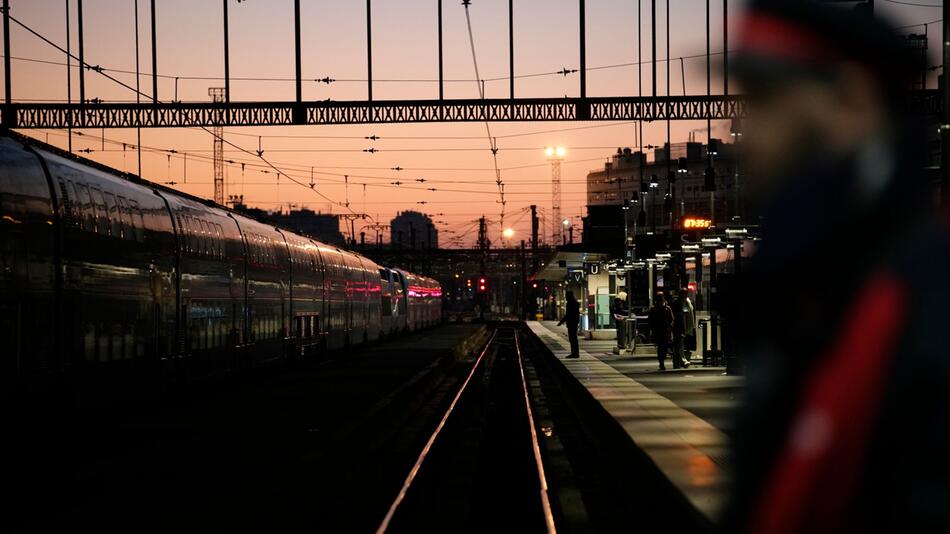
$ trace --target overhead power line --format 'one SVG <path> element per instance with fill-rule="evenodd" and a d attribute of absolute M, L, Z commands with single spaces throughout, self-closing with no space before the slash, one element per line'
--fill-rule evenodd
<path fill-rule="evenodd" d="M 80 62 L 81 66 L 94 71 L 106 78 L 140 96 L 149 96 L 128 84 L 117 79 L 104 71 L 101 67 L 92 65 L 88 62 L 82 61 L 65 49 L 14 17 L 9 15 L 9 19 L 30 33 L 61 52 Z M 306 183 L 295 179 L 273 164 L 260 153 L 255 153 L 241 147 L 223 137 L 218 137 L 209 129 L 201 127 L 201 129 L 230 146 L 252 156 L 255 155 L 269 167 L 277 173 L 278 187 L 281 174 L 285 176 L 294 183 L 302 187 L 309 189 L 328 202 L 345 208 L 352 213 L 356 213 L 352 208 L 331 198 L 315 188 L 311 187 Z"/>

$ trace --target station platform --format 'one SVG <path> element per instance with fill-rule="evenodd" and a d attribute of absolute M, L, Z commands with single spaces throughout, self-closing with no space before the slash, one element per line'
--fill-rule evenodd
<path fill-rule="evenodd" d="M 532 321 L 527 324 L 570 373 L 623 429 L 635 445 L 644 452 L 660 471 L 697 511 L 713 523 L 717 523 L 728 494 L 729 479 L 728 466 L 729 439 L 744 382 L 742 377 L 727 376 L 723 367 L 700 367 L 694 358 L 689 368 L 674 370 L 668 359 L 666 371 L 659 371 L 655 351 L 643 346 L 633 355 L 613 355 L 614 340 L 580 340 L 580 359 L 565 359 L 570 351 L 566 328 L 551 321 Z"/>

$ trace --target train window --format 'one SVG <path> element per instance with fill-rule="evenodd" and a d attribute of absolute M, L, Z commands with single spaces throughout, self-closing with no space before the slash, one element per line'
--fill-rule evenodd
<path fill-rule="evenodd" d="M 211 255 L 210 244 L 210 232 L 207 223 L 203 220 L 199 219 L 198 221 L 200 226 L 201 234 L 201 241 L 202 247 L 201 253 L 207 255 Z"/>
<path fill-rule="evenodd" d="M 192 254 L 200 254 L 198 230 L 196 220 L 190 216 L 186 216 L 186 225 L 188 229 L 188 235 L 190 250 Z"/>
<path fill-rule="evenodd" d="M 185 216 L 185 223 L 187 228 L 187 232 L 189 244 L 189 248 L 192 254 L 199 254 L 198 242 L 198 238 L 194 219 L 190 216 Z"/>
<path fill-rule="evenodd" d="M 179 238 L 180 246 L 183 251 L 187 251 L 188 246 L 186 233 L 186 229 L 184 223 L 184 218 L 179 214 L 177 217 L 177 231 Z"/>
<path fill-rule="evenodd" d="M 103 196 L 106 204 L 109 221 L 109 235 L 116 237 L 120 236 L 121 232 L 117 201 L 115 195 L 110 192 L 104 192 Z"/>
<path fill-rule="evenodd" d="M 77 217 L 76 206 L 76 196 L 72 184 L 62 179 L 60 179 L 61 194 L 63 199 L 63 211 L 66 222 L 71 226 L 75 226 L 79 224 Z"/>
<path fill-rule="evenodd" d="M 135 239 L 140 242 L 144 242 L 144 231 L 145 227 L 143 214 L 136 200 L 129 200 L 129 205 L 132 215 L 132 226 L 135 231 Z"/>
<path fill-rule="evenodd" d="M 106 209 L 104 200 L 102 196 L 102 191 L 93 186 L 90 189 L 90 198 L 91 196 L 95 217 L 95 231 L 106 236 L 108 233 L 108 222 Z"/>
<path fill-rule="evenodd" d="M 216 238 L 215 241 L 215 255 L 219 258 L 224 258 L 223 247 L 223 234 L 221 225 L 217 223 L 212 223 L 214 234 Z"/>
<path fill-rule="evenodd" d="M 131 211 L 130 211 L 127 199 L 121 196 L 117 196 L 117 198 L 121 223 L 121 237 L 124 239 L 134 240 L 134 232 L 132 229 L 133 223 L 132 225 Z"/>
<path fill-rule="evenodd" d="M 77 184 L 77 188 L 81 191 L 79 197 L 81 199 L 84 216 L 83 229 L 91 232 L 95 231 L 95 214 L 91 194 L 87 185 L 83 184 Z"/>
<path fill-rule="evenodd" d="M 177 220 L 177 233 L 179 237 L 180 245 L 183 251 L 187 249 L 187 242 L 185 236 L 185 230 L 184 226 L 183 217 L 179 214 L 176 216 Z"/>
<path fill-rule="evenodd" d="M 186 225 L 187 220 L 187 216 L 183 216 L 179 215 L 178 220 L 178 225 L 179 237 L 181 245 L 181 249 L 186 252 L 190 252 L 190 243 L 188 235 L 188 229 Z"/>
<path fill-rule="evenodd" d="M 72 215 L 76 228 L 82 230 L 85 225 L 83 205 L 84 205 L 84 199 L 80 196 L 80 192 L 75 183 L 67 180 L 68 192 L 72 199 L 71 203 Z"/>

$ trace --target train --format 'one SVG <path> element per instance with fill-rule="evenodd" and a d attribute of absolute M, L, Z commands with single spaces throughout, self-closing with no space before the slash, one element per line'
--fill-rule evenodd
<path fill-rule="evenodd" d="M 23 384 L 54 376 L 133 376 L 190 379 L 229 374 L 343 348 L 434 325 L 442 318 L 442 289 L 437 280 L 377 264 L 366 257 L 248 217 L 220 205 L 118 171 L 14 132 L 0 134 L 0 334 L 5 374 Z"/>

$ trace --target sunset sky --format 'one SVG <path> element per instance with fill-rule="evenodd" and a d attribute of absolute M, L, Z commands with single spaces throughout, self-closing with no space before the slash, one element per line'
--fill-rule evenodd
<path fill-rule="evenodd" d="M 312 166 L 318 191 L 386 224 L 397 211 L 413 209 L 431 214 L 438 223 L 442 245 L 470 245 L 475 241 L 474 221 L 483 214 L 492 221 L 491 238 L 500 242 L 500 206 L 485 124 L 446 124 L 228 128 L 226 139 L 254 152 L 260 137 L 265 157 L 286 173 L 308 183 Z M 506 225 L 516 229 L 515 241 L 529 237 L 531 221 L 524 209 L 533 202 L 548 216 L 551 204 L 550 170 L 542 148 L 553 145 L 568 147 L 562 173 L 562 212 L 579 230 L 584 212 L 586 172 L 602 165 L 618 147 L 636 147 L 636 123 L 494 123 L 489 126 L 500 147 L 498 158 L 507 197 Z M 294 95 L 293 0 L 248 0 L 230 5 L 231 101 L 292 100 Z M 437 57 L 436 0 L 377 0 L 373 2 L 374 99 L 437 99 Z M 302 0 L 304 100 L 363 100 L 366 96 L 365 1 Z M 161 0 L 157 2 L 158 71 L 165 76 L 208 78 L 178 80 L 179 100 L 208 101 L 208 87 L 223 86 L 222 2 L 218 0 Z M 590 96 L 638 95 L 638 74 L 637 61 L 637 0 L 587 0 L 588 92 Z M 516 75 L 542 74 L 578 67 L 577 0 L 517 0 L 514 7 Z M 212 136 L 199 129 L 155 129 L 142 131 L 142 146 L 179 153 L 143 151 L 143 177 L 157 182 L 178 182 L 174 187 L 201 197 L 212 197 Z M 112 69 L 135 71 L 135 0 L 84 0 L 85 60 Z M 11 26 L 13 97 L 16 101 L 66 101 L 65 56 L 15 24 Z M 225 157 L 237 162 L 227 168 L 227 194 L 243 195 L 248 204 L 267 209 L 295 205 L 338 214 L 347 209 L 331 204 L 307 188 L 262 172 L 262 160 L 226 147 Z M 507 0 L 473 0 L 470 9 L 480 75 L 486 82 L 486 97 L 508 97 Z M 446 92 L 446 98 L 477 98 L 478 93 L 462 1 L 444 0 Z M 671 0 L 671 55 L 675 58 L 705 53 L 705 0 Z M 52 41 L 66 46 L 66 0 L 10 0 L 12 15 Z M 101 143 L 101 130 L 87 130 L 73 139 L 73 150 L 92 149 L 86 156 L 124 171 L 137 171 L 136 152 L 114 143 Z M 578 96 L 578 76 L 545 75 L 516 79 L 517 97 Z M 881 0 L 877 11 L 902 26 L 938 20 L 941 9 L 900 5 Z M 151 93 L 149 0 L 139 0 L 139 19 L 142 92 Z M 86 96 L 107 101 L 135 101 L 135 94 L 92 72 L 86 73 Z M 705 94 L 705 58 L 685 59 L 686 93 Z M 712 52 L 722 52 L 722 0 L 712 0 Z M 645 124 L 645 144 L 662 144 L 666 139 L 666 123 Z M 666 2 L 658 2 L 658 55 L 665 59 Z M 705 122 L 674 122 L 673 142 L 682 142 Z M 650 61 L 649 0 L 643 0 L 643 61 Z M 25 131 L 60 147 L 68 145 L 65 131 Z M 105 130 L 107 140 L 136 144 L 135 130 Z M 671 94 L 684 92 L 679 60 L 672 61 Z M 929 25 L 932 63 L 938 63 L 940 25 Z M 166 78 L 159 81 L 159 100 L 175 98 L 175 80 Z M 76 1 L 71 0 L 72 51 L 77 54 Z M 650 65 L 643 66 L 643 95 L 650 94 Z M 659 94 L 666 94 L 665 64 L 659 64 Z M 742 2 L 730 2 L 730 21 L 737 19 Z M 714 136 L 728 136 L 728 124 L 714 124 Z M 73 99 L 78 99 L 78 68 L 73 64 Z M 112 74 L 134 86 L 135 74 Z M 338 80 L 329 85 L 312 81 L 326 76 Z M 285 78 L 289 81 L 245 80 L 239 78 Z M 712 92 L 721 92 L 722 80 L 715 78 Z M 924 31 L 922 25 L 905 31 Z"/>

